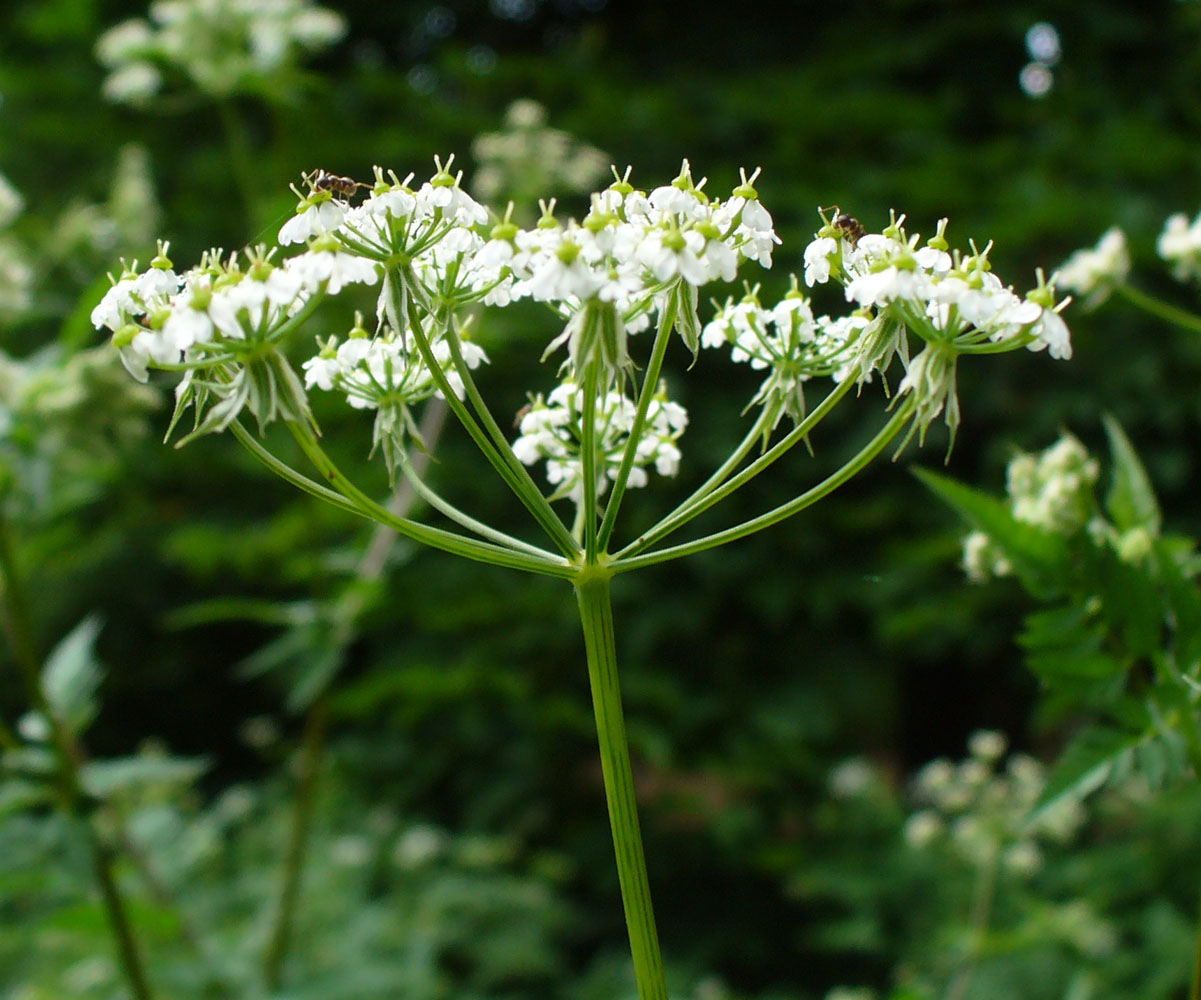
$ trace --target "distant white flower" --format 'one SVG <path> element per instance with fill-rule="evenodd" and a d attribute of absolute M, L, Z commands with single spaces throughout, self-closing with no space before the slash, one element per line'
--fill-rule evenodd
<path fill-rule="evenodd" d="M 1173 265 L 1173 273 L 1178 280 L 1188 280 L 1201 277 L 1201 214 L 1190 224 L 1184 213 L 1177 213 L 1169 217 L 1157 242 L 1157 251 L 1164 260 Z"/>
<path fill-rule="evenodd" d="M 1058 271 L 1056 282 L 1057 286 L 1076 293 L 1084 298 L 1086 306 L 1091 307 L 1098 305 L 1108 297 L 1114 286 L 1124 283 L 1129 273 L 1131 263 L 1125 234 L 1119 227 L 1111 227 L 1101 238 L 1095 247 L 1075 251 Z"/>

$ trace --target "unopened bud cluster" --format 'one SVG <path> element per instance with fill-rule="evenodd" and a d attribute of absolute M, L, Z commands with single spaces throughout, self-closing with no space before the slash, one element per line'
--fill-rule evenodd
<path fill-rule="evenodd" d="M 1007 492 L 1010 509 L 1015 520 L 1057 534 L 1070 535 L 1080 530 L 1092 517 L 1096 509 L 1093 488 L 1099 476 L 1099 465 L 1079 440 L 1067 433 L 1052 446 L 1039 453 L 1018 452 L 1007 466 Z M 1004 576 L 1012 573 L 1012 567 L 996 544 L 983 532 L 973 531 L 964 540 L 963 565 L 970 580 L 980 582 L 992 576 Z"/>
<path fill-rule="evenodd" d="M 954 852 L 973 865 L 999 863 L 1013 875 L 1028 876 L 1038 871 L 1042 863 L 1040 842 L 1068 843 L 1086 819 L 1082 806 L 1071 798 L 1031 814 L 1047 780 L 1042 765 L 1028 756 L 1015 754 L 1005 759 L 1008 744 L 1003 734 L 993 731 L 977 731 L 969 741 L 969 757 L 957 764 L 941 757 L 924 766 L 915 782 L 915 795 L 926 807 L 912 814 L 905 825 L 905 837 L 914 848 L 923 848 L 936 842 L 946 843 Z"/>
<path fill-rule="evenodd" d="M 1064 434 L 1057 443 L 1038 453 L 1018 453 L 1010 462 L 1007 471 L 1007 497 L 1010 510 L 1015 520 L 1047 532 L 1067 537 L 1086 535 L 1091 545 L 1111 547 L 1121 560 L 1134 564 L 1142 562 L 1151 550 L 1156 528 L 1140 524 L 1121 532 L 1101 514 L 1094 492 L 1100 473 L 1099 463 L 1073 434 Z M 967 576 L 974 582 L 1010 575 L 1013 567 L 996 541 L 984 532 L 974 531 L 964 537 L 962 565 Z"/>

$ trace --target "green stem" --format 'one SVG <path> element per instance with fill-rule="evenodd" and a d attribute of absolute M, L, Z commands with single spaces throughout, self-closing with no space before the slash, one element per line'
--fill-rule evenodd
<path fill-rule="evenodd" d="M 707 482 L 673 512 L 621 551 L 615 557 L 624 563 L 656 542 L 689 522 L 740 488 L 767 468 L 803 440 L 812 430 L 838 403 L 854 383 L 849 378 L 831 391 L 807 417 L 775 445 L 730 480 L 722 483 L 733 467 L 730 462 L 725 463 Z"/>
<path fill-rule="evenodd" d="M 453 412 L 484 456 L 565 556 L 573 558 L 580 550 L 571 534 L 551 507 L 520 461 L 515 456 L 503 433 L 486 407 L 476 387 L 469 368 L 463 361 L 456 334 L 448 327 L 445 335 L 455 365 L 467 395 L 487 429 L 483 429 L 454 390 L 432 350 L 432 344 L 417 315 L 416 309 L 408 311 L 409 326 L 422 358 L 437 386 Z M 402 300 L 404 286 L 417 282 L 411 271 L 392 270 L 391 279 L 394 310 L 397 316 L 405 316 Z"/>
<path fill-rule="evenodd" d="M 1194 953 L 1192 977 L 1187 1000 L 1201 1000 L 1201 919 L 1199 918 Z"/>
<path fill-rule="evenodd" d="M 972 934 L 972 950 L 956 971 L 948 988 L 943 1000 L 961 1000 L 968 988 L 983 950 L 983 940 L 989 925 L 996 885 L 997 861 L 995 857 L 985 863 L 979 872 L 974 890 L 969 924 Z"/>
<path fill-rule="evenodd" d="M 339 486 L 340 493 L 304 476 L 270 453 L 236 420 L 230 427 L 241 444 L 267 467 L 295 486 L 344 510 L 385 525 L 412 540 L 477 561 L 559 578 L 569 578 L 576 572 L 565 560 L 548 553 L 537 556 L 482 542 L 398 516 L 365 495 L 339 471 L 321 449 L 309 428 L 291 422 L 287 425 L 306 454 L 327 479 Z"/>
<path fill-rule="evenodd" d="M 575 583 L 586 648 L 588 668 L 601 757 L 602 772 L 639 1000 L 667 1000 L 668 993 L 652 907 L 621 701 L 617 668 L 609 576 L 593 567 L 591 573 L 578 577 Z"/>
<path fill-rule="evenodd" d="M 404 475 L 414 492 L 433 508 L 451 520 L 486 540 L 510 549 L 541 557 L 549 554 L 539 548 L 491 527 L 467 514 L 445 500 L 427 485 L 413 467 L 412 459 L 402 452 L 398 457 Z"/>
<path fill-rule="evenodd" d="M 582 524 L 586 564 L 593 565 L 597 562 L 598 542 L 598 521 L 596 424 L 599 375 L 597 362 L 592 361 L 587 364 L 584 374 L 581 420 L 582 499 Z"/>
<path fill-rule="evenodd" d="M 441 435 L 448 409 L 445 399 L 432 398 L 427 402 L 418 433 L 420 438 L 427 446 L 412 459 L 405 455 L 408 470 L 419 480 L 431 460 L 432 451 Z M 374 533 L 356 569 L 359 578 L 366 581 L 377 581 L 383 574 L 391 550 L 397 537 L 397 532 L 390 526 L 377 523 Z M 394 491 L 386 507 L 396 517 L 407 517 L 416 504 L 418 494 L 412 482 L 408 480 Z"/>
<path fill-rule="evenodd" d="M 1116 293 L 1134 305 L 1155 316 L 1195 333 L 1201 333 L 1201 318 L 1190 312 L 1158 298 L 1127 284 L 1119 284 L 1114 287 Z"/>
<path fill-rule="evenodd" d="M 652 531 L 657 531 L 660 527 L 689 509 L 725 482 L 751 451 L 757 442 L 763 440 L 769 415 L 766 407 L 761 407 L 757 418 L 740 443 L 717 470 L 670 514 L 661 521 Z M 649 532 L 636 541 L 640 545 Z M 809 429 L 815 424 L 810 424 Z"/>
<path fill-rule="evenodd" d="M 912 396 L 903 403 L 885 426 L 857 455 L 820 483 L 796 498 L 744 523 L 690 542 L 635 556 L 616 556 L 610 565 L 615 574 L 693 554 L 742 538 L 771 526 L 795 514 L 818 501 L 852 478 L 876 457 L 900 431 L 914 411 L 914 400 Z"/>
<path fill-rule="evenodd" d="M 274 992 L 280 987 L 283 965 L 290 941 L 300 881 L 312 820 L 316 788 L 327 728 L 327 695 L 323 692 L 315 700 L 306 714 L 298 782 L 278 904 L 264 962 L 264 982 L 268 990 Z"/>
<path fill-rule="evenodd" d="M 7 521 L 0 514 L 0 579 L 7 627 L 14 655 L 30 704 L 48 723 L 58 764 L 58 775 L 65 805 L 84 833 L 90 850 L 94 873 L 115 942 L 121 966 L 134 1000 L 150 1000 L 152 994 L 126 907 L 115 878 L 115 859 L 111 847 L 102 839 L 90 820 L 72 737 L 47 701 L 41 682 L 41 665 L 36 652 L 28 606 L 17 567 Z"/>
<path fill-rule="evenodd" d="M 656 391 L 665 354 L 681 303 L 678 290 L 673 293 L 658 329 L 641 389 L 634 420 L 598 534 L 597 547 L 602 551 L 607 550 L 640 441 L 650 403 Z"/>

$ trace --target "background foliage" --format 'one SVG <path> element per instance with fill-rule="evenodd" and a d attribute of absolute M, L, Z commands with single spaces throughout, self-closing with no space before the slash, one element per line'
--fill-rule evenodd
<path fill-rule="evenodd" d="M 100 32 L 144 7 L 100 0 L 42 0 L 7 5 L 0 34 L 0 167 L 28 203 L 8 232 L 36 266 L 31 306 L 4 319 L 0 347 L 15 359 L 94 346 L 87 317 L 118 254 L 150 256 L 154 234 L 169 236 L 178 261 L 275 230 L 294 204 L 285 184 L 315 166 L 364 178 L 373 163 L 421 170 L 434 152 L 457 152 L 470 177 L 472 138 L 497 129 L 513 99 L 537 99 L 554 125 L 601 149 L 646 185 L 674 175 L 681 157 L 723 183 L 753 165 L 785 243 L 765 284 L 780 292 L 817 222 L 815 206 L 835 204 L 876 225 L 893 206 L 923 232 L 948 215 L 954 233 L 997 242 L 994 260 L 1004 276 L 1052 266 L 1116 221 L 1147 264 L 1164 217 L 1196 208 L 1201 148 L 1201 5 L 883 3 L 793 7 L 783 20 L 727 4 L 637 4 L 583 0 L 339 5 L 349 36 L 298 72 L 289 95 L 237 95 L 222 109 L 183 90 L 143 111 L 104 103 L 93 45 Z M 968 588 L 957 570 L 959 527 L 903 468 L 875 467 L 838 499 L 732 549 L 621 581 L 615 591 L 628 713 L 661 932 L 681 996 L 814 998 L 840 983 L 922 988 L 923 934 L 964 919 L 972 872 L 957 880 L 901 840 L 909 775 L 936 754 L 960 755 L 969 731 L 994 726 L 1037 755 L 1053 756 L 1074 721 L 1040 724 L 1037 690 L 1013 641 L 1023 603 L 1016 587 Z M 618 997 L 625 988 L 623 935 L 577 628 L 567 589 L 401 547 L 369 601 L 329 706 L 331 753 L 319 786 L 318 835 L 304 892 L 293 996 Z M 288 768 L 301 729 L 279 670 L 251 678 L 238 664 L 282 635 L 279 623 L 178 614 L 208 599 L 238 597 L 310 608 L 342 592 L 368 529 L 290 492 L 224 439 L 164 449 L 165 401 L 120 396 L 127 422 L 97 429 L 91 410 L 77 420 L 105 440 L 48 477 L 17 538 L 43 650 L 92 613 L 103 623 L 94 649 L 106 669 L 87 743 L 97 759 L 162 752 L 203 759 L 203 773 L 181 793 L 177 774 L 131 789 L 127 818 L 200 924 L 213 926 L 228 978 L 254 960 L 287 808 Z M 1172 530 L 1198 535 L 1196 438 L 1201 342 L 1115 309 L 1073 321 L 1076 358 L 1065 366 L 1022 357 L 960 376 L 965 418 L 948 471 L 964 482 L 998 485 L 1010 447 L 1042 448 L 1065 426 L 1094 447 L 1104 440 L 1099 413 L 1114 413 L 1140 451 Z M 976 981 L 974 996 L 1180 995 L 1195 901 L 1198 796 L 1180 791 L 1150 810 L 1110 801 L 1085 831 L 1080 852 L 1046 864 L 1051 899 L 1083 898 L 1116 929 L 1118 960 L 1046 942 Z M 31 813 L 0 822 L 0 983 L 27 984 L 21 997 L 114 996 L 100 910 L 82 889 L 69 831 L 51 814 Z M 740 436 L 738 411 L 752 387 L 722 363 L 702 357 L 682 401 L 698 416 L 685 439 L 684 491 Z M 479 331 L 495 360 L 484 386 L 504 414 L 549 380 L 521 358 L 537 357 L 551 327 L 537 311 Z M 205 996 L 179 927 L 148 897 L 137 910 L 176 996 Z M 496 524 L 515 513 L 478 487 L 468 441 L 449 431 L 438 446 L 437 479 Z M 1035 101 L 1018 88 L 1026 30 L 1039 19 L 1055 23 L 1065 46 L 1051 93 Z M 829 767 L 849 755 L 873 761 L 873 793 L 849 801 L 829 793 Z M 333 410 L 323 416 L 327 445 L 345 466 L 368 450 L 364 427 Z M 814 474 L 798 466 L 735 501 L 746 515 L 779 501 Z M 133 175 L 151 180 L 155 200 L 130 208 L 113 183 Z M 11 722 L 24 710 L 15 684 L 0 685 L 0 716 Z M 1006 902 L 1015 927 L 1033 918 L 1026 886 Z M 824 469 L 850 449 L 827 434 L 813 464 Z M 60 499 L 85 462 L 89 493 Z M 920 463 L 938 464 L 944 442 L 934 436 Z M 857 442 L 865 430 L 844 419 L 836 431 Z M 246 145 L 239 178 L 230 141 Z M 654 495 L 629 498 L 649 513 Z"/>

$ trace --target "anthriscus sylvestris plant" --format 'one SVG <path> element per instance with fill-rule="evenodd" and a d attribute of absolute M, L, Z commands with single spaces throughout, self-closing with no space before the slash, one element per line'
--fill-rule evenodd
<path fill-rule="evenodd" d="M 529 230 L 474 201 L 447 163 L 422 184 L 378 168 L 369 185 L 317 171 L 306 176 L 295 215 L 279 231 L 280 248 L 208 253 L 192 269 L 177 272 L 164 243 L 148 268 L 126 267 L 94 312 L 134 377 L 145 381 L 151 368 L 179 373 L 172 429 L 191 411 L 191 428 L 179 443 L 226 429 L 271 470 L 310 494 L 436 548 L 471 559 L 564 580 L 575 589 L 584 636 L 607 801 L 639 995 L 644 1000 L 666 1000 L 667 993 L 643 856 L 619 687 L 610 589 L 614 577 L 738 540 L 803 510 L 840 487 L 894 442 L 906 443 L 942 414 L 952 433 L 960 418 L 954 378 L 959 357 L 1027 348 L 1069 358 L 1070 342 L 1052 284 L 1040 276 L 1033 290 L 1021 296 L 992 273 L 986 249 L 951 250 L 944 220 L 924 243 L 895 217 L 882 231 L 858 234 L 827 219 L 804 254 L 804 287 L 836 281 L 845 289 L 846 315 L 819 315 L 796 277 L 780 302 L 763 302 L 755 285 L 702 321 L 698 304 L 702 286 L 733 281 L 746 266 L 770 267 L 779 239 L 749 175 L 721 198 L 693 179 L 687 161 L 676 179 L 647 192 L 632 185 L 629 170 L 593 196 L 583 220 L 561 220 L 550 201 Z M 749 426 L 729 455 L 686 499 L 654 524 L 619 531 L 624 493 L 681 469 L 688 414 L 672 397 L 663 362 L 677 334 L 691 362 L 703 347 L 726 348 L 765 377 L 748 404 Z M 676 533 L 806 441 L 840 402 L 855 397 L 898 362 L 903 367 L 878 432 L 837 470 L 785 504 L 714 533 L 678 541 Z M 536 543 L 481 522 L 434 490 L 413 467 L 412 449 L 421 447 L 413 410 L 434 396 L 445 400 L 498 478 L 524 507 L 543 537 Z M 514 436 L 489 408 L 475 378 L 489 357 L 469 336 L 468 314 L 525 300 L 544 303 L 559 324 L 544 353 L 550 387 L 532 393 Z M 338 394 L 373 417 L 372 446 L 394 476 L 405 476 L 441 519 L 436 524 L 397 516 L 370 496 L 323 451 L 308 395 L 313 390 Z M 308 328 L 321 301 L 366 286 L 376 297 L 375 314 L 346 333 Z M 282 421 L 316 471 L 315 477 L 283 462 L 245 426 L 247 416 L 260 428 Z M 297 371 L 289 357 L 298 341 L 316 349 Z M 808 382 L 822 387 L 814 404 L 805 398 Z M 545 488 L 529 471 L 544 463 Z"/>

